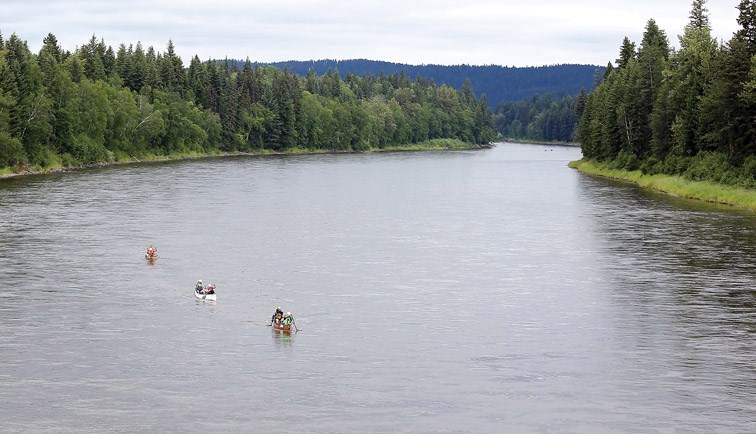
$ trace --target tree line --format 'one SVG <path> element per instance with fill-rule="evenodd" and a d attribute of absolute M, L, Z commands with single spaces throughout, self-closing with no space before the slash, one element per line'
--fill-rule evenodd
<path fill-rule="evenodd" d="M 259 65 L 266 66 L 271 65 L 282 69 L 286 68 L 303 76 L 312 68 L 319 76 L 330 70 L 343 74 L 372 75 L 377 76 L 404 73 L 412 79 L 421 77 L 457 88 L 461 88 L 467 78 L 471 81 L 478 95 L 485 94 L 492 108 L 503 102 L 527 100 L 534 96 L 550 94 L 560 97 L 567 95 L 577 95 L 581 89 L 590 89 L 594 85 L 596 74 L 603 74 L 604 68 L 593 65 L 565 64 L 531 67 L 511 67 L 495 65 L 412 65 L 389 62 L 360 59 L 342 60 L 324 60 L 278 62 Z M 240 66 L 244 62 L 236 61 Z"/>
<path fill-rule="evenodd" d="M 679 175 L 695 180 L 711 180 L 722 183 L 756 188 L 756 0 L 741 0 L 737 7 L 739 28 L 728 42 L 719 43 L 712 36 L 705 0 L 694 0 L 683 34 L 679 36 L 680 49 L 670 49 L 668 38 L 652 18 L 647 23 L 639 47 L 626 37 L 622 43 L 616 65 L 609 64 L 602 81 L 588 97 L 580 119 L 578 136 L 585 158 L 611 162 L 612 168 Z"/>
<path fill-rule="evenodd" d="M 170 40 L 164 53 L 137 45 L 120 45 L 117 50 L 94 37 L 72 52 L 64 51 L 53 34 L 47 34 L 39 53 L 34 54 L 14 32 L 7 40 L 0 34 L 0 168 L 27 164 L 44 166 L 90 164 L 181 153 L 287 151 L 292 149 L 358 151 L 419 143 L 440 138 L 450 138 L 473 144 L 485 144 L 493 140 L 492 114 L 485 96 L 476 97 L 469 79 L 458 89 L 419 77 L 411 80 L 403 74 L 343 76 L 333 70 L 319 76 L 312 70 L 303 76 L 273 67 L 254 66 L 248 59 L 240 66 L 226 59 L 202 61 L 195 55 L 186 68 Z"/>
<path fill-rule="evenodd" d="M 552 94 L 538 95 L 526 100 L 500 103 L 496 108 L 493 118 L 495 130 L 505 138 L 514 139 L 522 139 L 539 142 L 571 142 L 575 139 L 574 134 L 578 125 L 578 114 L 582 112 L 588 97 L 583 89 L 578 95 L 569 95 L 559 98 Z"/>

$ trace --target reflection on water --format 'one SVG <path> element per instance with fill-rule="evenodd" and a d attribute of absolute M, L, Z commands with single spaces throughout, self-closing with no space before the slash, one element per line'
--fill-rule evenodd
<path fill-rule="evenodd" d="M 716 205 L 685 201 L 616 182 L 582 175 L 565 166 L 580 155 L 574 148 L 506 144 L 487 151 L 469 151 L 217 159 L 138 165 L 0 181 L 0 273 L 6 288 L 0 308 L 0 417 L 8 431 L 224 431 L 297 430 L 307 432 L 672 432 L 752 432 L 756 426 L 754 388 L 756 381 L 756 216 Z M 287 335 L 268 328 L 270 314 L 279 304 L 296 313 L 307 329 Z M 196 299 L 190 290 L 198 278 L 219 284 L 216 303 Z M 151 243 L 160 249 L 160 260 L 145 265 L 144 250 Z M 197 411 L 198 400 L 212 403 L 212 417 Z"/>
<path fill-rule="evenodd" d="M 284 332 L 275 330 L 271 330 L 274 337 L 275 348 L 278 349 L 286 348 L 291 346 L 293 341 L 293 334 L 295 333 L 289 332 Z"/>

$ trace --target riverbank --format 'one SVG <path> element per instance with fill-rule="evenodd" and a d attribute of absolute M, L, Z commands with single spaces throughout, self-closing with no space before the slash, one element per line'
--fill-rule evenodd
<path fill-rule="evenodd" d="M 51 166 L 28 166 L 22 165 L 14 167 L 8 167 L 0 169 L 0 179 L 13 177 L 66 172 L 102 167 L 127 164 L 157 162 L 206 158 L 238 156 L 306 155 L 311 154 L 328 154 L 374 152 L 393 152 L 439 150 L 457 150 L 489 148 L 493 146 L 467 143 L 456 139 L 434 139 L 429 141 L 401 146 L 393 146 L 382 148 L 370 148 L 365 150 L 355 151 L 294 148 L 283 151 L 262 150 L 254 152 L 236 152 L 230 153 L 217 150 L 204 153 L 194 152 L 173 153 L 168 155 L 158 155 L 150 154 L 138 157 L 127 157 L 108 162 L 102 162 L 68 166 L 64 166 L 60 164 Z"/>
<path fill-rule="evenodd" d="M 584 173 L 632 182 L 642 187 L 681 197 L 709 202 L 729 205 L 750 210 L 756 212 L 756 191 L 748 189 L 719 184 L 706 181 L 691 181 L 678 176 L 662 175 L 646 175 L 639 171 L 626 171 L 611 169 L 606 165 L 590 160 L 579 160 L 568 163 L 568 166 Z"/>

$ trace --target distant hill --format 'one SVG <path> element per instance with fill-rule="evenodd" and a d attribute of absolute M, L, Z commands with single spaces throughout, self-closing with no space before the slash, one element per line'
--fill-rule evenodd
<path fill-rule="evenodd" d="M 285 68 L 299 75 L 306 75 L 311 68 L 320 76 L 329 70 L 338 71 L 342 77 L 349 73 L 360 75 L 368 74 L 377 76 L 383 73 L 387 75 L 401 72 L 413 79 L 419 76 L 433 80 L 439 85 L 444 83 L 457 89 L 462 86 L 466 78 L 470 78 L 476 95 L 486 94 L 489 103 L 493 108 L 500 102 L 529 99 L 536 95 L 551 94 L 555 96 L 576 95 L 584 88 L 587 92 L 593 88 L 597 72 L 603 75 L 604 67 L 585 65 L 570 64 L 534 67 L 509 67 L 493 65 L 482 66 L 460 65 L 447 66 L 437 65 L 412 65 L 360 59 L 354 60 L 328 60 L 290 61 L 270 63 L 254 63 L 258 65 L 271 65 L 281 69 Z M 244 62 L 239 61 L 240 68 Z"/>

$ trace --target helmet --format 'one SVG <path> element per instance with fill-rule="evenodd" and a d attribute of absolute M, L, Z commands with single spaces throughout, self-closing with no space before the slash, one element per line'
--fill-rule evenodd
<path fill-rule="evenodd" d="M 287 317 L 291 316 L 291 312 L 286 312 L 284 316 Z"/>
<path fill-rule="evenodd" d="M 196 282 L 201 283 L 202 283 L 202 280 L 201 279 Z"/>

